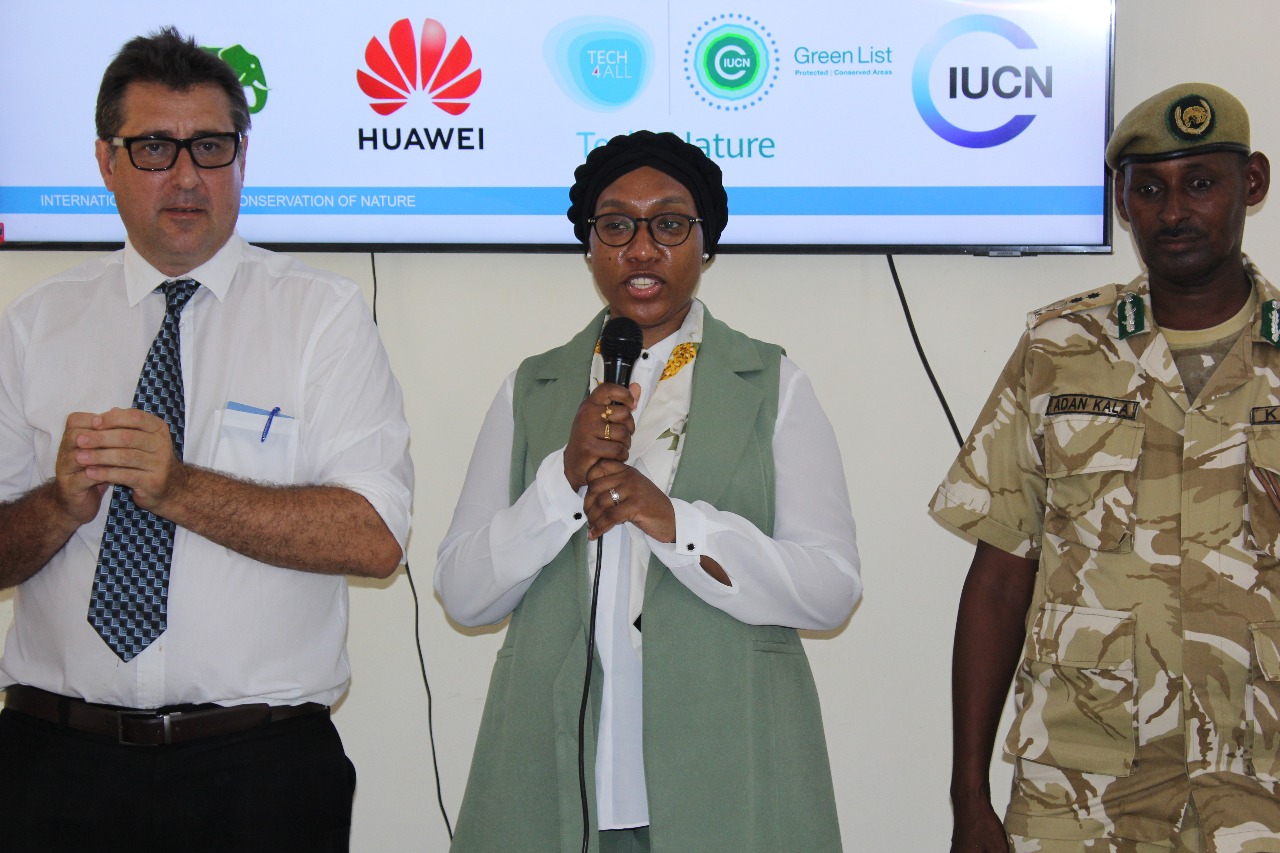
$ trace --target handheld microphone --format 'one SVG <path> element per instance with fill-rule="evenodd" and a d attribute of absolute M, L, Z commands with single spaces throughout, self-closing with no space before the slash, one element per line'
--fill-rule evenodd
<path fill-rule="evenodd" d="M 600 340 L 600 351 L 604 364 L 604 381 L 626 387 L 630 384 L 630 378 L 633 366 L 643 350 L 643 333 L 638 324 L 631 318 L 619 316 L 610 319 L 604 326 Z"/>
<path fill-rule="evenodd" d="M 590 817 L 587 792 L 587 774 L 585 766 L 585 727 L 594 657 L 600 577 L 602 573 L 602 538 L 597 543 L 595 575 L 592 584 L 590 614 L 586 635 L 586 667 L 580 705 L 577 734 L 578 746 L 578 780 L 583 823 L 582 853 L 587 853 L 593 827 Z M 604 365 L 603 382 L 629 387 L 632 369 L 643 349 L 643 336 L 641 328 L 633 319 L 619 316 L 611 318 L 602 330 L 599 346 Z"/>

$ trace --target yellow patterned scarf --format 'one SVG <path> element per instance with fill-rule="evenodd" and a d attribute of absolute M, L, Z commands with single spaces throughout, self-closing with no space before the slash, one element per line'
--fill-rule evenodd
<path fill-rule="evenodd" d="M 641 388 L 645 402 L 633 435 L 628 462 L 669 495 L 683 448 L 683 440 L 691 403 L 694 370 L 690 368 L 696 358 L 702 339 L 704 310 L 701 302 L 695 299 L 680 329 L 676 332 L 677 342 L 654 388 Z M 632 644 L 639 653 L 641 646 L 641 632 L 633 626 L 641 611 L 648 565 L 651 554 L 645 535 L 636 527 L 627 525 L 631 543 L 629 612 Z M 599 355 L 598 344 L 592 367 L 592 388 L 603 380 L 603 361 Z"/>

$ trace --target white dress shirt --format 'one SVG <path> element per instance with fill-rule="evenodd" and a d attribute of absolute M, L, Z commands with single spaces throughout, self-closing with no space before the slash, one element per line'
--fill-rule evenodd
<path fill-rule="evenodd" d="M 836 627 L 847 618 L 862 591 L 854 527 L 842 465 L 834 434 L 806 376 L 783 356 L 774 438 L 776 514 L 772 538 L 739 515 L 720 511 L 706 502 L 672 500 L 677 521 L 674 544 L 642 537 L 653 554 L 700 599 L 746 623 L 822 630 Z M 450 529 L 439 548 L 435 586 L 451 618 L 469 626 L 498 622 L 515 608 L 539 572 L 583 525 L 582 494 L 572 490 L 564 474 L 563 448 L 542 461 L 533 483 L 513 505 L 508 499 L 512 440 L 514 373 L 502 384 L 484 420 Z M 596 766 L 598 828 L 610 830 L 649 824 L 643 772 L 641 662 L 631 643 L 627 601 L 631 538 L 615 530 L 601 538 L 604 550 L 596 639 L 605 675 Z M 631 379 L 641 386 L 638 421 L 676 341 L 675 334 L 641 354 Z M 732 582 L 725 587 L 699 566 L 703 554 L 719 563 Z"/>
<path fill-rule="evenodd" d="M 185 462 L 235 476 L 272 484 L 323 484 L 346 487 L 368 499 L 403 548 L 407 537 L 413 478 L 401 392 L 360 291 L 351 281 L 252 246 L 234 235 L 212 259 L 186 276 L 202 283 L 181 315 L 182 370 L 186 397 Z M 169 588 L 167 630 L 134 660 L 124 664 L 87 622 L 89 599 L 110 496 L 106 495 L 94 520 L 82 526 L 42 569 L 20 586 L 0 668 L 0 685 L 19 683 L 96 702 L 139 708 L 185 703 L 333 703 L 348 685 L 346 578 L 267 566 L 177 527 Z M 13 301 L 0 320 L 0 501 L 14 499 L 51 478 L 68 414 L 130 407 L 142 363 L 165 313 L 164 276 L 129 246 L 47 280 Z"/>

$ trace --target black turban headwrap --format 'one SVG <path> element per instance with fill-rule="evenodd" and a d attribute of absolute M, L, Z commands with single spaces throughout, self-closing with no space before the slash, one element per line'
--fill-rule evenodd
<path fill-rule="evenodd" d="M 575 181 L 569 192 L 571 203 L 566 215 L 574 224 L 575 236 L 586 245 L 591 230 L 586 221 L 593 216 L 598 196 L 613 182 L 627 173 L 646 166 L 654 168 L 672 177 L 689 191 L 699 216 L 703 219 L 704 251 L 712 256 L 728 219 L 727 195 L 724 189 L 721 168 L 698 147 L 669 132 L 654 133 L 645 129 L 626 135 L 614 136 L 606 145 L 593 149 L 574 173 Z"/>

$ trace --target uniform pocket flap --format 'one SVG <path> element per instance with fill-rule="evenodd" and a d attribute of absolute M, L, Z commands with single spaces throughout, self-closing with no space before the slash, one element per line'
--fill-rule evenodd
<path fill-rule="evenodd" d="M 1274 426 L 1267 427 L 1251 426 L 1247 428 L 1247 439 L 1249 459 L 1253 465 L 1280 472 L 1280 427 Z"/>
<path fill-rule="evenodd" d="M 1250 630 L 1252 634 L 1256 659 L 1260 669 L 1267 681 L 1280 681 L 1280 622 L 1267 622 L 1265 623 L 1250 623 Z"/>
<path fill-rule="evenodd" d="M 1083 415 L 1060 415 L 1046 419 L 1044 430 L 1044 460 L 1046 477 L 1052 478 L 1106 471 L 1132 471 L 1136 468 L 1145 427 L 1142 423 Z"/>
<path fill-rule="evenodd" d="M 1133 667 L 1133 644 L 1135 632 L 1135 619 L 1131 612 L 1098 609 L 1058 604 L 1045 604 L 1037 616 L 1031 635 L 1033 659 L 1046 663 L 1081 668 L 1131 671 Z"/>
<path fill-rule="evenodd" d="M 1280 555 L 1280 427 L 1272 425 L 1264 426 L 1254 424 L 1246 428 L 1248 460 L 1245 482 L 1248 504 L 1247 524 L 1250 547 L 1270 557 Z M 1253 417 L 1258 417 L 1256 408 Z"/>

